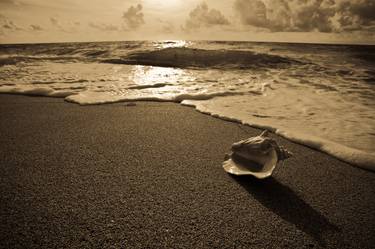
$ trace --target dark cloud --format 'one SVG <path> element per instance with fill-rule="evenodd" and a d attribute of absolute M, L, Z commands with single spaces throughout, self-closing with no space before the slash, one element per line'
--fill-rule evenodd
<path fill-rule="evenodd" d="M 119 30 L 118 26 L 112 24 L 98 23 L 94 23 L 90 22 L 89 25 L 92 28 L 97 29 L 103 31 L 117 31 Z"/>
<path fill-rule="evenodd" d="M 202 27 L 208 27 L 218 25 L 229 25 L 230 23 L 226 17 L 219 11 L 215 9 L 209 9 L 208 5 L 204 2 L 200 4 L 194 9 L 190 12 L 189 17 L 186 21 L 184 28 L 190 30 L 192 29 L 196 29 Z"/>
<path fill-rule="evenodd" d="M 271 31 L 304 32 L 312 31 L 329 32 L 335 32 L 371 29 L 375 27 L 375 0 L 235 0 L 234 5 L 234 9 L 243 24 L 267 29 Z"/>
<path fill-rule="evenodd" d="M 135 29 L 137 29 L 145 23 L 144 20 L 144 15 L 142 11 L 143 8 L 141 4 L 137 4 L 139 5 L 129 7 L 127 11 L 123 13 L 123 19 L 126 26 L 125 29 L 137 30 Z"/>
<path fill-rule="evenodd" d="M 335 15 L 332 19 L 334 25 L 335 25 L 336 29 L 340 31 L 344 30 L 370 30 L 375 31 L 375 0 L 356 0 L 354 1 L 340 1 L 337 5 L 337 11 Z"/>

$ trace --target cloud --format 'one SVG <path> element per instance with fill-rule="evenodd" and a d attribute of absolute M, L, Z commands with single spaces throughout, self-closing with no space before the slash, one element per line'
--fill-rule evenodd
<path fill-rule="evenodd" d="M 144 15 L 142 11 L 143 8 L 141 4 L 137 4 L 139 5 L 129 7 L 127 11 L 124 12 L 122 17 L 126 26 L 125 29 L 137 30 L 135 29 L 137 29 L 144 24 L 145 24 L 144 17 Z"/>
<path fill-rule="evenodd" d="M 39 25 L 31 24 L 28 26 L 22 27 L 24 26 L 20 26 L 11 20 L 4 16 L 5 15 L 0 14 L 0 35 L 4 35 L 15 32 L 21 31 L 25 32 L 30 31 L 40 31 L 45 30 Z"/>
<path fill-rule="evenodd" d="M 10 30 L 22 30 L 22 28 L 15 24 L 13 21 L 9 20 L 5 20 L 2 25 L 2 28 Z"/>
<path fill-rule="evenodd" d="M 185 29 L 189 30 L 193 29 L 197 29 L 201 27 L 207 27 L 219 25 L 229 25 L 230 23 L 226 17 L 218 10 L 214 9 L 209 9 L 208 5 L 204 2 L 200 4 L 194 9 L 190 12 L 189 17 L 186 21 L 184 28 Z"/>
<path fill-rule="evenodd" d="M 40 25 L 36 25 L 32 24 L 30 26 L 31 30 L 36 31 L 40 31 L 44 30 Z"/>
<path fill-rule="evenodd" d="M 51 23 L 55 26 L 60 26 L 60 25 L 59 21 L 55 18 L 54 17 L 50 17 L 50 19 Z"/>
<path fill-rule="evenodd" d="M 170 23 L 169 23 L 167 24 L 166 24 L 162 26 L 162 30 L 160 30 L 164 33 L 169 34 L 174 33 L 175 29 L 174 25 Z"/>
<path fill-rule="evenodd" d="M 0 25 L 1 33 L 4 33 L 8 31 L 19 31 L 23 30 L 23 28 L 19 26 L 11 20 L 6 17 L 5 16 L 0 14 Z"/>
<path fill-rule="evenodd" d="M 311 31 L 330 32 L 336 32 L 371 29 L 375 26 L 375 2 L 372 0 L 235 0 L 234 5 L 234 9 L 242 24 L 266 29 L 275 32 L 307 32 Z"/>
<path fill-rule="evenodd" d="M 375 1 L 371 0 L 362 0 L 348 1 L 349 0 L 344 1 L 342 0 L 337 2 L 337 10 L 335 14 L 331 20 L 333 25 L 336 30 L 341 31 L 367 30 L 375 31 Z"/>
<path fill-rule="evenodd" d="M 80 26 L 80 22 L 74 21 L 61 21 L 58 19 L 54 17 L 50 17 L 50 19 L 49 19 L 52 25 L 60 31 L 68 33 L 76 32 L 78 27 Z"/>
<path fill-rule="evenodd" d="M 90 22 L 89 25 L 92 28 L 97 29 L 103 31 L 117 31 L 119 30 L 118 26 L 112 24 L 98 23 L 94 23 Z"/>
<path fill-rule="evenodd" d="M 175 29 L 175 27 L 173 23 L 169 21 L 160 19 L 158 19 L 156 20 L 160 23 L 161 27 L 160 31 L 165 34 L 169 34 L 174 33 Z"/>
<path fill-rule="evenodd" d="M 21 2 L 20 2 L 16 0 L 0 0 L 0 5 L 16 6 L 21 5 Z"/>

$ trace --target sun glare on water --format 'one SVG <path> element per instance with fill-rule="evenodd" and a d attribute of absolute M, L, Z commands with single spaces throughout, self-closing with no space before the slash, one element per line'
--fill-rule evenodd
<path fill-rule="evenodd" d="M 173 48 L 177 48 L 188 47 L 191 43 L 187 41 L 183 40 L 165 40 L 163 41 L 158 41 L 154 43 L 154 47 L 158 49 Z"/>
<path fill-rule="evenodd" d="M 186 75 L 185 75 L 183 70 L 182 69 L 170 68 L 159 67 L 139 66 L 135 66 L 132 77 L 132 81 L 137 85 L 151 85 L 160 83 L 167 84 L 176 84 L 179 80 L 183 80 Z"/>
<path fill-rule="evenodd" d="M 140 93 L 137 94 L 150 94 L 153 96 L 158 96 L 164 98 L 172 97 L 177 94 L 186 93 L 186 89 L 185 88 L 188 82 L 194 82 L 195 78 L 181 69 L 171 68 L 158 67 L 142 66 L 135 66 L 134 70 L 130 79 L 134 84 L 133 89 L 139 89 Z M 180 82 L 185 82 L 185 85 L 180 85 Z"/>

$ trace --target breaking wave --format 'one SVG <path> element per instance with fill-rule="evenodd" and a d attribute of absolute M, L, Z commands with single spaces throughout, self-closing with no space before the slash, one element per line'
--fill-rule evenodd
<path fill-rule="evenodd" d="M 167 67 L 182 68 L 193 68 L 197 69 L 204 68 L 235 69 L 249 69 L 270 67 L 277 68 L 285 68 L 292 64 L 305 64 L 300 61 L 289 57 L 245 50 L 207 49 L 183 47 L 162 48 L 164 49 L 147 48 L 140 49 L 136 46 L 130 47 L 113 47 L 109 46 L 99 47 L 85 47 L 81 44 L 72 45 L 63 49 L 51 44 L 45 48 L 30 45 L 27 50 L 3 48 L 4 53 L 0 57 L 0 66 L 11 65 L 15 65 L 21 63 L 30 63 L 38 61 L 49 61 L 65 63 L 68 62 L 93 62 L 115 64 L 137 65 Z M 7 53 L 8 49 L 12 53 Z"/>
<path fill-rule="evenodd" d="M 236 50 L 210 50 L 186 48 L 168 48 L 154 51 L 144 51 L 131 54 L 124 58 L 106 59 L 101 62 L 106 63 L 136 65 L 158 66 L 163 67 L 194 68 L 231 68 L 246 69 L 258 67 L 267 67 L 271 65 L 281 68 L 294 63 L 300 63 L 302 62 L 288 58 L 275 55 Z"/>

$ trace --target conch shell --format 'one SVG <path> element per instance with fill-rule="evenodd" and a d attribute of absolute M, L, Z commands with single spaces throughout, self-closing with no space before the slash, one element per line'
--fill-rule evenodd
<path fill-rule="evenodd" d="M 237 142 L 232 145 L 232 152 L 227 159 L 227 160 L 223 162 L 223 167 L 226 172 L 236 175 L 252 175 L 260 179 L 266 178 L 272 175 L 273 172 L 279 162 L 292 156 L 292 153 L 277 144 L 277 142 L 268 136 L 268 131 L 264 131 L 261 135 Z"/>

